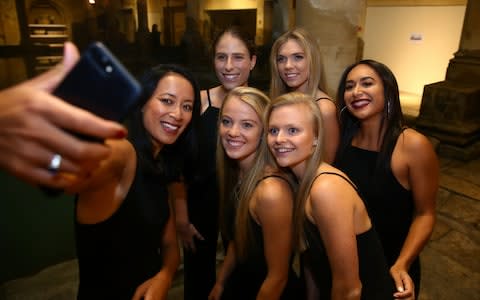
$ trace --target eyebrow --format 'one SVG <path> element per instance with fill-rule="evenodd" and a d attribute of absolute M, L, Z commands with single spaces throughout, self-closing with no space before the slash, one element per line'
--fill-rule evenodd
<path fill-rule="evenodd" d="M 231 55 L 248 55 L 247 53 L 239 52 L 235 52 L 231 53 Z M 228 53 L 224 52 L 216 52 L 215 55 L 228 55 Z"/>
<path fill-rule="evenodd" d="M 374 80 L 375 80 L 373 77 L 369 76 L 364 76 L 366 77 L 361 77 L 360 80 L 361 81 L 369 79 Z M 348 83 L 349 82 L 354 82 L 354 80 L 350 79 L 345 81 Z"/>
<path fill-rule="evenodd" d="M 297 52 L 289 54 L 290 55 L 300 55 L 298 54 L 302 55 L 305 55 L 305 52 L 301 51 L 302 52 Z M 276 55 L 278 56 L 287 56 L 289 55 L 285 55 L 280 53 L 278 54 Z"/>
<path fill-rule="evenodd" d="M 245 122 L 247 121 L 257 124 L 261 123 L 263 122 L 258 122 L 253 119 L 240 119 L 241 122 Z M 221 117 L 225 117 L 231 119 L 233 119 L 230 115 L 226 114 L 222 114 Z"/>
<path fill-rule="evenodd" d="M 272 127 L 297 127 L 299 126 L 291 123 L 289 123 L 284 125 L 279 126 L 275 124 L 269 124 L 269 128 Z"/>
<path fill-rule="evenodd" d="M 173 94 L 166 92 L 167 93 L 162 93 L 157 95 L 156 97 L 158 97 L 167 96 L 165 95 L 175 98 L 177 98 L 177 96 Z"/>
<path fill-rule="evenodd" d="M 366 77 L 361 77 L 360 80 L 364 80 L 368 79 L 375 80 L 373 77 L 369 76 L 364 76 Z"/>

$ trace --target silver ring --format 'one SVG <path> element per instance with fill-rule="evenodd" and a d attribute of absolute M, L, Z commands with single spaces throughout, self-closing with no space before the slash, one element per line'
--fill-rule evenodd
<path fill-rule="evenodd" d="M 55 154 L 52 158 L 49 164 L 47 169 L 52 173 L 56 174 L 58 171 L 60 167 L 62 159 L 62 156 L 59 154 Z"/>

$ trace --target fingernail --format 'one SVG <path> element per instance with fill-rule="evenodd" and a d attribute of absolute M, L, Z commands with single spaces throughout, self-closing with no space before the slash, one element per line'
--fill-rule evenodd
<path fill-rule="evenodd" d="M 116 133 L 116 137 L 120 139 L 123 138 L 125 138 L 127 136 L 127 132 L 124 128 L 123 130 L 121 130 Z"/>
<path fill-rule="evenodd" d="M 404 291 L 403 287 L 397 287 L 397 290 L 400 292 L 404 292 Z"/>

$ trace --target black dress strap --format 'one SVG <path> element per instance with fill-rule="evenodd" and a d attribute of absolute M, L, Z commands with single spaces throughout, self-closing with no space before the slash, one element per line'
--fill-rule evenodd
<path fill-rule="evenodd" d="M 333 100 L 331 98 L 327 97 L 320 97 L 316 99 L 315 98 L 315 102 L 319 102 L 317 101 L 325 99 L 333 102 Z"/>
<path fill-rule="evenodd" d="M 213 105 L 211 105 L 211 100 L 210 96 L 209 89 L 206 90 L 207 95 L 207 99 L 209 104 L 209 107 Z"/>
<path fill-rule="evenodd" d="M 291 182 L 286 178 L 283 176 L 275 174 L 269 174 L 271 175 L 267 175 L 261 178 L 257 183 L 257 185 L 262 181 L 268 178 L 273 177 L 281 179 L 287 182 L 290 187 L 293 190 L 292 182 Z"/>
<path fill-rule="evenodd" d="M 318 174 L 313 178 L 312 185 L 319 176 L 323 174 L 327 174 L 334 175 L 338 176 L 342 178 L 349 183 L 358 194 L 359 194 L 359 191 L 353 182 L 349 179 L 341 174 L 333 172 L 322 172 Z"/>

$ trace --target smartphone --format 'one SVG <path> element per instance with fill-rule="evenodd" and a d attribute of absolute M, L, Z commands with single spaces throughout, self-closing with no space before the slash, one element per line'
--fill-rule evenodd
<path fill-rule="evenodd" d="M 138 82 L 109 50 L 105 45 L 100 42 L 93 42 L 83 53 L 77 63 L 53 92 L 54 95 L 73 105 L 89 111 L 98 116 L 113 121 L 122 122 L 131 110 L 135 108 L 142 91 L 141 86 Z M 40 188 L 49 196 L 57 196 L 61 194 L 63 190 L 54 189 L 42 186 Z M 97 138 L 72 132 L 72 134 L 85 140 L 97 142 L 104 142 Z"/>
<path fill-rule="evenodd" d="M 128 114 L 136 105 L 141 93 L 141 86 L 138 82 L 112 53 L 108 49 L 105 45 L 100 42 L 94 42 L 83 52 L 78 62 L 54 91 L 53 94 L 71 104 L 89 111 L 102 118 L 118 122 L 122 122 Z M 80 137 L 90 140 L 94 139 L 90 137 L 82 136 Z"/>

